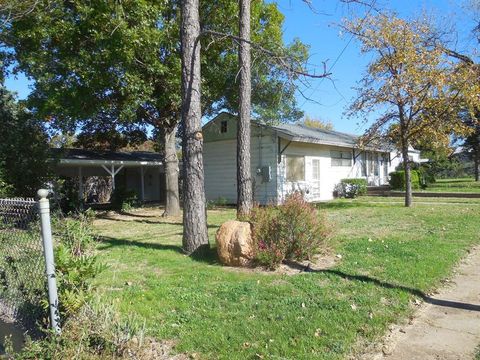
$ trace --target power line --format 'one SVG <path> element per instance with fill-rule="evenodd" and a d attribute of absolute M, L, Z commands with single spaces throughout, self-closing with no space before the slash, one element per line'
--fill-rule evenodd
<path fill-rule="evenodd" d="M 355 35 L 353 33 L 350 38 L 347 42 L 330 67 L 328 68 L 327 73 L 331 73 L 333 69 L 340 59 L 352 41 Z M 377 0 L 373 0 L 367 12 L 360 22 L 360 25 L 363 25 L 364 22 L 369 15 L 371 11 L 374 7 Z M 322 83 L 325 79 L 326 78 L 321 78 L 317 85 L 311 93 L 310 98 L 316 92 Z M 305 99 L 301 106 L 302 108 L 306 103 L 308 101 L 310 100 L 307 99 Z"/>

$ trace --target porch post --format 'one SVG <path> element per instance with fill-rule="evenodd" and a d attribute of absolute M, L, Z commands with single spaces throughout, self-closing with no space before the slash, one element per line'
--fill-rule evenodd
<path fill-rule="evenodd" d="M 110 171 L 112 182 L 112 190 L 115 190 L 115 169 L 113 163 L 111 166 L 111 173 Z"/>
<path fill-rule="evenodd" d="M 145 200 L 145 194 L 144 177 L 144 170 L 143 166 L 141 167 L 140 168 L 141 186 L 141 201 L 144 202 Z"/>

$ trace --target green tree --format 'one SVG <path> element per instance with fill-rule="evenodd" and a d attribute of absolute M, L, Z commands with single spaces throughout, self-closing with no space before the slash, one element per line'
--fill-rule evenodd
<path fill-rule="evenodd" d="M 51 173 L 51 159 L 49 159 L 48 138 L 42 123 L 30 114 L 23 105 L 15 100 L 14 95 L 3 86 L 0 86 L 0 127 L 3 131 L 0 131 L 0 192 L 3 192 L 2 196 L 8 195 L 13 196 L 34 197 L 38 189 L 44 185 Z"/>
<path fill-rule="evenodd" d="M 439 138 L 443 141 L 445 134 L 460 133 L 465 131 L 465 125 L 455 114 L 461 106 L 472 109 L 478 98 L 478 85 L 472 72 L 472 68 L 461 63 L 454 63 L 448 56 L 445 47 L 429 25 L 423 21 L 407 21 L 398 17 L 394 14 L 379 14 L 361 19 L 345 22 L 345 29 L 354 35 L 360 43 L 362 53 L 371 53 L 375 56 L 370 63 L 358 89 L 358 95 L 349 108 L 350 115 L 363 116 L 367 119 L 374 112 L 380 114 L 363 138 L 363 142 L 370 142 L 376 139 L 388 137 L 396 144 L 401 151 L 406 180 L 405 206 L 410 206 L 412 202 L 412 193 L 410 172 L 411 168 L 408 152 L 410 146 L 420 139 L 434 139 Z"/>
<path fill-rule="evenodd" d="M 333 130 L 333 125 L 331 122 L 322 120 L 320 119 L 311 118 L 310 116 L 306 115 L 304 118 L 299 121 L 299 123 L 309 127 L 311 127 L 326 130 Z"/>
<path fill-rule="evenodd" d="M 34 10 L 12 22 L 3 35 L 18 64 L 17 69 L 23 71 L 35 80 L 35 88 L 28 103 L 39 116 L 49 120 L 51 125 L 69 131 L 84 127 L 87 122 L 102 124 L 108 120 L 111 129 L 118 131 L 126 127 L 144 129 L 149 126 L 155 128 L 157 133 L 162 135 L 166 163 L 167 185 L 167 215 L 178 214 L 178 162 L 175 146 L 175 135 L 181 112 L 180 15 L 179 1 L 160 2 L 152 1 L 114 2 L 52 1 L 38 3 Z M 231 34 L 237 34 L 238 2 L 230 0 L 201 1 L 202 50 L 202 106 L 205 114 L 212 114 L 222 109 L 238 109 L 238 88 L 235 84 L 238 71 L 237 45 L 231 38 L 214 36 L 207 31 L 221 31 Z M 292 119 L 300 115 L 295 102 L 294 86 L 281 66 L 264 53 L 260 52 L 256 55 L 256 65 L 252 70 L 254 112 L 276 119 Z M 297 41 L 287 48 L 283 45 L 281 28 L 283 19 L 275 4 L 259 1 L 252 4 L 252 40 L 264 48 L 296 54 L 298 58 L 306 58 L 307 48 Z"/>

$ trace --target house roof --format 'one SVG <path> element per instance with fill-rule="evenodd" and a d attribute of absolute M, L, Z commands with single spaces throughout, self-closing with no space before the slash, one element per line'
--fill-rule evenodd
<path fill-rule="evenodd" d="M 279 136 L 290 141 L 330 145 L 342 147 L 358 148 L 360 136 L 331 130 L 310 127 L 303 124 L 281 123 L 282 124 L 270 125 L 264 125 L 276 131 Z M 366 149 L 371 150 L 387 151 L 389 152 L 395 150 L 395 147 L 391 144 L 385 142 L 366 146 Z"/>
<path fill-rule="evenodd" d="M 51 149 L 54 156 L 58 159 L 60 164 L 83 165 L 120 165 L 131 166 L 133 165 L 158 166 L 163 164 L 163 157 L 159 153 L 139 151 L 131 152 L 120 152 L 97 150 L 91 150 L 72 148 L 67 148 L 65 149 Z"/>
<path fill-rule="evenodd" d="M 310 142 L 324 144 L 338 145 L 351 147 L 357 145 L 359 137 L 355 135 L 340 132 L 331 130 L 309 127 L 302 124 L 280 124 L 268 126 L 270 127 L 278 132 L 280 136 L 282 136 L 292 141 L 306 142 Z"/>

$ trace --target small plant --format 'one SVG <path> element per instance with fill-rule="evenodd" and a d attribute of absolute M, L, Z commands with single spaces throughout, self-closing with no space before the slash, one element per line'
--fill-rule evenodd
<path fill-rule="evenodd" d="M 96 237 L 92 229 L 91 218 L 88 214 L 81 214 L 76 217 L 62 219 L 54 221 L 54 237 L 57 241 L 55 248 L 55 260 L 60 308 L 60 314 L 64 319 L 75 314 L 91 297 L 91 280 L 99 274 L 103 269 L 103 265 L 99 263 L 95 253 Z M 48 304 L 45 300 L 44 307 L 48 309 Z"/>
<path fill-rule="evenodd" d="M 283 260 L 287 259 L 300 261 L 312 258 L 313 255 L 320 252 L 326 245 L 326 241 L 329 232 L 327 224 L 323 214 L 318 213 L 314 207 L 306 201 L 300 193 L 296 192 L 288 196 L 284 204 L 277 207 L 271 207 L 257 208 L 253 212 L 250 220 L 253 228 L 253 236 L 256 246 L 256 259 L 259 264 L 272 268 L 277 267 Z"/>
<path fill-rule="evenodd" d="M 216 205 L 219 206 L 225 206 L 229 203 L 228 202 L 227 198 L 221 196 L 219 197 L 215 200 Z"/>
<path fill-rule="evenodd" d="M 337 187 L 338 196 L 348 198 L 357 198 L 355 197 L 366 195 L 367 191 L 367 180 L 362 178 L 355 178 L 351 179 L 342 179 L 340 183 Z"/>
<path fill-rule="evenodd" d="M 15 359 L 89 359 L 100 358 L 104 359 L 139 358 L 147 358 L 148 351 L 156 342 L 144 337 L 144 324 L 134 318 L 120 319 L 116 310 L 113 306 L 104 304 L 95 298 L 88 303 L 83 305 L 75 316 L 66 320 L 62 329 L 62 336 L 55 336 L 49 333 L 42 339 L 35 341 L 27 339 L 24 349 L 16 355 Z"/>

